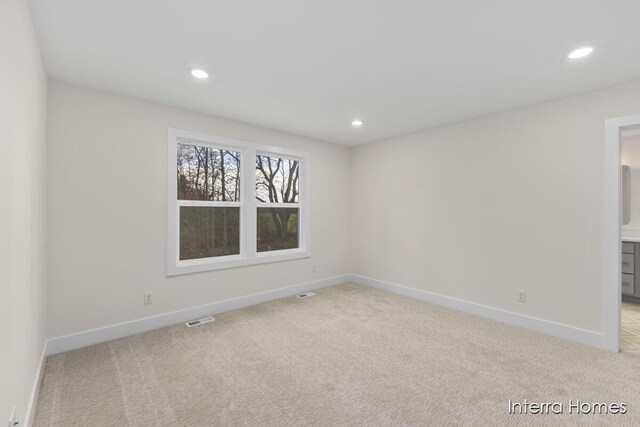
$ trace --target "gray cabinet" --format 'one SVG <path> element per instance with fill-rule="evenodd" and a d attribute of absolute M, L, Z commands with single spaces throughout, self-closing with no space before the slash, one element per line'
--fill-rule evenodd
<path fill-rule="evenodd" d="M 627 301 L 640 302 L 640 243 L 630 242 L 622 242 L 622 246 L 621 269 L 622 273 L 621 277 L 622 299 Z"/>
<path fill-rule="evenodd" d="M 635 254 L 631 253 L 624 253 L 623 252 L 621 262 L 622 260 L 622 273 L 633 275 L 634 274 Z"/>
<path fill-rule="evenodd" d="M 622 295 L 626 294 L 630 295 L 634 294 L 635 288 L 635 276 L 630 274 L 627 274 L 623 273 L 622 276 Z"/>

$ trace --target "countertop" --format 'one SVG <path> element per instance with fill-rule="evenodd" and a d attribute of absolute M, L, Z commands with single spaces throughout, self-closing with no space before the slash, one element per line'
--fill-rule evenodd
<path fill-rule="evenodd" d="M 640 230 L 632 229 L 622 229 L 621 232 L 621 240 L 624 242 L 640 242 Z"/>

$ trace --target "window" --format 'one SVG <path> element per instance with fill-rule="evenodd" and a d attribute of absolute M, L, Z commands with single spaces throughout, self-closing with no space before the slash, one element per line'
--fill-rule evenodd
<path fill-rule="evenodd" d="M 307 193 L 309 172 L 309 155 L 299 152 L 174 129 L 169 129 L 168 176 L 167 274 L 172 275 L 308 257 L 309 197 Z"/>
<path fill-rule="evenodd" d="M 300 161 L 296 159 L 277 157 L 267 154 L 256 154 L 256 197 L 258 201 L 257 216 L 257 252 L 265 252 L 274 250 L 291 249 L 299 247 L 299 175 Z"/>

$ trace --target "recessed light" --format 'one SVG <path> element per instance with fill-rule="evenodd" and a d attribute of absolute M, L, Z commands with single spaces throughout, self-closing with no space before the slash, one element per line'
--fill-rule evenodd
<path fill-rule="evenodd" d="M 202 69 L 198 68 L 192 68 L 190 72 L 193 77 L 200 79 L 206 79 L 209 77 L 209 73 L 206 71 Z"/>
<path fill-rule="evenodd" d="M 573 50 L 568 54 L 568 58 L 571 59 L 578 59 L 587 56 L 592 53 L 594 49 L 591 47 L 586 46 L 588 47 L 581 47 Z"/>
<path fill-rule="evenodd" d="M 352 126 L 357 127 L 359 127 L 364 123 L 360 120 L 355 120 L 351 122 Z"/>

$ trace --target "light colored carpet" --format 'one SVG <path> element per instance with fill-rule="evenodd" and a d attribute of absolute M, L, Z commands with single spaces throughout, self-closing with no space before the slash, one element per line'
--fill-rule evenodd
<path fill-rule="evenodd" d="M 640 356 L 630 353 L 615 354 L 354 284 L 346 284 L 317 291 L 317 296 L 306 299 L 289 298 L 219 315 L 214 322 L 193 328 L 177 325 L 49 357 L 46 364 L 34 426 L 86 426 L 369 425 L 640 425 Z M 629 411 L 624 415 L 568 415 L 568 400 L 587 402 L 625 402 Z M 564 402 L 564 415 L 508 415 L 508 401 Z"/>

